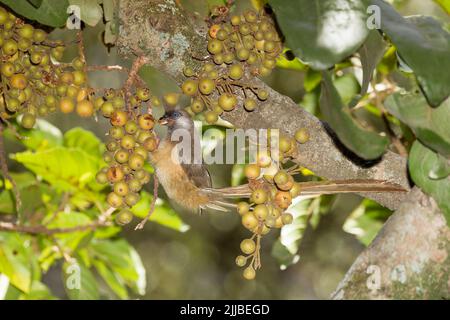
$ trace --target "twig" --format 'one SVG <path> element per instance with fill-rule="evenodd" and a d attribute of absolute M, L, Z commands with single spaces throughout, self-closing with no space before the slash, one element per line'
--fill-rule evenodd
<path fill-rule="evenodd" d="M 131 107 L 129 103 L 131 95 L 130 91 L 132 86 L 135 81 L 139 81 L 138 78 L 139 78 L 138 74 L 137 74 L 140 68 L 145 64 L 149 62 L 148 58 L 145 56 L 139 56 L 133 63 L 127 79 L 124 86 L 125 98 L 126 103 L 128 111 L 131 113 L 132 112 Z"/>
<path fill-rule="evenodd" d="M 408 153 L 407 149 L 405 147 L 395 133 L 392 128 L 387 117 L 388 113 L 384 106 L 382 102 L 386 97 L 386 92 L 390 94 L 395 91 L 389 83 L 385 91 L 381 92 L 376 89 L 376 85 L 373 85 L 373 93 L 375 94 L 374 101 L 378 109 L 381 111 L 382 115 L 381 117 L 387 129 L 388 134 L 391 141 L 401 156 L 407 157 Z"/>
<path fill-rule="evenodd" d="M 55 244 L 56 250 L 57 251 L 59 252 L 66 262 L 70 263 L 70 262 L 74 261 L 74 258 L 68 253 L 64 251 L 64 250 L 58 242 L 56 238 L 53 236 L 51 236 L 51 239 L 54 244 Z"/>
<path fill-rule="evenodd" d="M 0 117 L 0 121 L 4 122 L 7 126 L 7 130 L 8 128 L 14 136 L 19 140 L 24 140 L 28 139 L 28 137 L 20 135 L 16 128 L 11 122 L 6 119 Z"/>
<path fill-rule="evenodd" d="M 110 207 L 99 216 L 98 221 L 101 223 L 106 223 L 106 222 L 108 219 L 116 209 L 117 208 L 111 207 Z"/>
<path fill-rule="evenodd" d="M 19 225 L 14 223 L 6 222 L 0 222 L 0 230 L 5 231 L 10 231 L 30 234 L 35 235 L 41 234 L 48 235 L 77 232 L 90 230 L 94 230 L 100 227 L 105 227 L 110 225 L 109 223 L 105 222 L 96 221 L 89 224 L 74 227 L 62 228 L 51 228 L 51 229 L 41 225 L 37 226 L 31 226 Z"/>
<path fill-rule="evenodd" d="M 6 160 L 6 156 L 4 146 L 4 139 L 3 141 L 4 133 L 4 127 L 2 122 L 0 119 L 0 168 L 4 178 L 7 180 L 9 180 L 12 186 L 16 201 L 16 209 L 19 214 L 22 203 L 21 200 L 20 191 L 17 186 L 15 182 L 10 175 L 9 172 Z"/>
<path fill-rule="evenodd" d="M 86 58 L 85 53 L 85 49 L 83 35 L 82 29 L 80 29 L 77 33 L 76 37 L 78 48 L 79 57 L 83 63 L 83 71 L 85 75 L 85 80 L 86 86 L 88 83 L 88 72 Z"/>
<path fill-rule="evenodd" d="M 70 194 L 69 192 L 65 192 L 63 195 L 63 197 L 60 204 L 57 209 L 52 215 L 50 218 L 44 225 L 48 225 L 55 220 L 60 212 L 63 211 L 65 207 L 68 203 L 70 199 Z"/>
<path fill-rule="evenodd" d="M 86 65 L 86 62 L 84 42 L 82 30 L 81 29 L 77 32 L 76 36 L 76 40 L 78 45 L 78 51 L 80 58 L 85 65 Z"/>
<path fill-rule="evenodd" d="M 142 230 L 147 222 L 154 211 L 156 203 L 158 197 L 158 193 L 159 181 L 155 174 L 154 176 L 154 180 L 153 197 L 149 212 L 148 213 L 146 217 L 135 227 L 135 230 Z"/>
<path fill-rule="evenodd" d="M 110 65 L 112 66 L 106 65 L 90 65 L 92 66 L 87 66 L 87 71 L 116 71 L 129 72 L 129 69 L 125 67 L 118 65 Z"/>

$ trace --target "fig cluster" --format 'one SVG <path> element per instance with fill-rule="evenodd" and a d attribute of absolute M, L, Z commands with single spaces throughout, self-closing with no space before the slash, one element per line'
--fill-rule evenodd
<path fill-rule="evenodd" d="M 191 114 L 203 113 L 206 122 L 212 124 L 216 123 L 221 114 L 225 111 L 231 111 L 241 104 L 248 112 L 256 109 L 259 102 L 267 99 L 269 94 L 266 89 L 256 87 L 246 81 L 248 75 L 261 76 L 268 76 L 276 65 L 276 60 L 282 49 L 281 43 L 275 28 L 270 19 L 252 10 L 248 10 L 242 15 L 236 15 L 231 17 L 228 22 L 212 25 L 209 30 L 207 51 L 211 54 L 211 60 L 205 63 L 197 73 L 191 68 L 184 68 L 184 75 L 188 78 L 182 85 L 182 91 L 191 98 L 191 103 L 187 110 Z M 238 91 L 243 91 L 244 99 L 239 101 Z"/>
<path fill-rule="evenodd" d="M 88 117 L 92 115 L 94 110 L 89 91 L 86 86 L 85 62 L 80 58 L 76 58 L 70 63 L 60 63 L 64 53 L 65 47 L 63 43 L 58 41 L 49 41 L 45 31 L 33 27 L 0 7 L 0 40 L 1 78 L 0 117 L 5 120 L 18 116 L 23 127 L 29 129 L 33 127 L 38 116 L 45 116 L 58 110 L 67 113 L 75 111 L 81 116 Z"/>
<path fill-rule="evenodd" d="M 253 233 L 252 237 L 241 242 L 240 247 L 242 254 L 236 257 L 236 264 L 241 267 L 245 267 L 243 277 L 248 280 L 255 279 L 256 271 L 261 266 L 259 253 L 261 237 L 274 229 L 278 229 L 293 222 L 293 215 L 287 212 L 292 203 L 293 199 L 301 194 L 301 184 L 295 181 L 294 176 L 299 173 L 298 167 L 293 167 L 287 170 L 283 168 L 283 164 L 290 160 L 297 152 L 297 142 L 303 144 L 309 140 L 308 130 L 301 128 L 295 133 L 294 138 L 287 136 L 280 136 L 278 140 L 278 148 L 270 148 L 270 150 L 262 150 L 257 154 L 255 163 L 247 164 L 243 170 L 252 190 L 249 201 L 238 202 L 237 210 L 241 217 L 241 222 L 244 227 Z"/>
<path fill-rule="evenodd" d="M 123 209 L 117 214 L 116 221 L 120 224 L 126 224 L 130 222 L 133 214 L 128 210 L 138 202 L 140 198 L 139 193 L 145 184 L 149 182 L 151 177 L 149 172 L 143 167 L 148 159 L 148 153 L 154 151 L 157 147 L 157 140 L 153 128 L 156 120 L 143 108 L 143 104 L 149 101 L 151 97 L 148 88 L 137 87 L 133 95 L 127 99 L 123 90 L 116 90 L 110 89 L 106 91 L 103 97 L 98 97 L 94 103 L 104 117 L 109 119 L 111 126 L 108 133 L 108 140 L 103 158 L 107 166 L 101 169 L 96 176 L 97 183 L 111 185 L 112 190 L 107 197 L 107 202 L 111 207 Z"/>

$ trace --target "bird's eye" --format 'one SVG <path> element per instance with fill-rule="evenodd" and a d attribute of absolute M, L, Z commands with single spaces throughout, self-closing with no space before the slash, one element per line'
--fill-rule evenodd
<path fill-rule="evenodd" d="M 174 112 L 173 113 L 173 117 L 177 118 L 181 116 L 181 113 L 177 111 L 176 111 Z"/>

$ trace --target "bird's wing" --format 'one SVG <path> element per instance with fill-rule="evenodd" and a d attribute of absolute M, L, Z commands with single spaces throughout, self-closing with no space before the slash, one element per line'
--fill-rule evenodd
<path fill-rule="evenodd" d="M 194 185 L 200 188 L 210 188 L 212 185 L 211 178 L 209 173 L 205 165 L 201 164 L 181 164 L 181 165 L 190 179 L 193 183 Z"/>

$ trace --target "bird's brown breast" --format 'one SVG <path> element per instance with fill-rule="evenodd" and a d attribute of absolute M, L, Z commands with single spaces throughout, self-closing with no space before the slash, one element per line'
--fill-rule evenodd
<path fill-rule="evenodd" d="M 173 143 L 169 141 L 162 141 L 157 150 L 150 154 L 150 160 L 155 169 L 158 178 L 169 198 L 185 208 L 192 211 L 198 211 L 199 208 L 209 202 L 209 197 L 201 192 L 199 188 L 194 184 L 183 167 L 172 158 L 172 151 L 174 147 Z"/>

